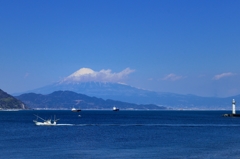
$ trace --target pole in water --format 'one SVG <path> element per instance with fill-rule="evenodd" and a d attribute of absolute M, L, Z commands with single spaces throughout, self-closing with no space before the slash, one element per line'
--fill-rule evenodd
<path fill-rule="evenodd" d="M 232 114 L 236 114 L 236 112 L 235 103 L 236 103 L 234 99 L 232 101 Z"/>

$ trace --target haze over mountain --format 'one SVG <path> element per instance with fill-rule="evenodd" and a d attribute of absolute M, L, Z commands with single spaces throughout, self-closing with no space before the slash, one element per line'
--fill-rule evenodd
<path fill-rule="evenodd" d="M 66 90 L 87 95 L 93 97 L 116 100 L 126 102 L 140 104 L 153 104 L 170 108 L 177 109 L 231 109 L 231 102 L 233 98 L 237 101 L 240 101 L 240 96 L 236 96 L 224 98 L 208 97 L 203 97 L 192 95 L 184 95 L 172 93 L 160 92 L 156 92 L 140 89 L 124 84 L 117 82 L 127 77 L 128 74 L 134 71 L 128 68 L 121 72 L 112 74 L 110 70 L 103 70 L 99 72 L 96 72 L 88 68 L 82 68 L 69 76 L 65 78 L 61 81 L 47 86 L 30 91 L 29 92 L 44 94 L 49 94 L 55 91 Z"/>

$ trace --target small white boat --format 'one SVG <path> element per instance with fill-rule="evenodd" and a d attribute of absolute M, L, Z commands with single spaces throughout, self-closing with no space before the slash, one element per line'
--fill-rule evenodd
<path fill-rule="evenodd" d="M 71 111 L 74 112 L 80 112 L 82 110 L 80 109 L 72 108 Z"/>
<path fill-rule="evenodd" d="M 36 115 L 35 116 L 37 117 L 37 119 L 32 121 L 36 124 L 34 125 L 41 126 L 53 126 L 57 125 L 57 121 L 61 119 L 55 119 L 55 115 L 54 118 L 53 123 L 51 119 L 46 120 Z M 39 117 L 42 121 L 43 122 L 38 121 L 38 119 Z"/>
<path fill-rule="evenodd" d="M 113 111 L 119 111 L 119 108 L 118 108 L 114 106 L 113 109 Z"/>

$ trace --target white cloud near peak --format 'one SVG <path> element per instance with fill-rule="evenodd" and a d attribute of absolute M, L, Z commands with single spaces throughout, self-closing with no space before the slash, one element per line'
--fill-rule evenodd
<path fill-rule="evenodd" d="M 179 76 L 172 73 L 168 75 L 163 78 L 162 79 L 162 80 L 166 80 L 173 81 L 179 80 L 185 77 L 181 76 Z"/>
<path fill-rule="evenodd" d="M 116 73 L 111 73 L 113 72 L 109 69 L 105 70 L 103 69 L 98 72 L 93 70 L 89 68 L 82 68 L 65 78 L 62 82 L 87 82 L 91 81 L 98 82 L 122 82 L 123 78 L 124 79 L 130 74 L 135 71 L 129 68 L 127 68 L 120 72 Z"/>
<path fill-rule="evenodd" d="M 222 78 L 228 77 L 236 75 L 235 73 L 227 72 L 228 73 L 224 73 L 216 75 L 213 77 L 213 80 L 218 80 Z"/>

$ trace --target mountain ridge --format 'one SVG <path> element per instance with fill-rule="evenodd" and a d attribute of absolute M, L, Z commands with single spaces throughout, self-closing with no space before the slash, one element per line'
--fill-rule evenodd
<path fill-rule="evenodd" d="M 114 100 L 131 103 L 140 104 L 152 104 L 169 108 L 174 109 L 231 109 L 231 103 L 233 98 L 237 101 L 240 101 L 240 95 L 229 97 L 224 98 L 212 97 L 203 97 L 189 94 L 185 95 L 173 93 L 163 92 L 157 92 L 146 90 L 136 88 L 128 85 L 116 83 L 89 82 L 73 83 L 60 83 L 56 83 L 27 92 L 32 92 L 36 93 L 47 94 L 51 93 L 55 91 L 64 90 L 72 91 L 78 93 L 84 94 L 92 97 L 96 97 L 101 98 L 105 100 L 109 99 Z"/>
<path fill-rule="evenodd" d="M 117 101 L 109 99 L 105 100 L 100 98 L 95 97 L 91 97 L 83 94 L 77 93 L 70 91 L 56 91 L 49 94 L 45 95 L 33 93 L 29 93 L 23 94 L 19 96 L 16 96 L 16 98 L 23 101 L 30 107 L 34 109 L 38 108 L 47 109 L 71 109 L 72 107 L 76 107 L 82 109 L 95 109 L 99 110 L 104 109 L 112 109 L 114 105 L 115 106 L 121 109 L 130 109 L 139 110 L 137 109 L 144 110 L 152 109 L 161 110 L 165 109 L 167 108 L 151 104 L 139 104 L 141 105 L 136 104 L 119 101 Z"/>

